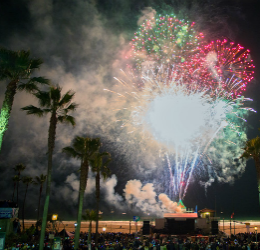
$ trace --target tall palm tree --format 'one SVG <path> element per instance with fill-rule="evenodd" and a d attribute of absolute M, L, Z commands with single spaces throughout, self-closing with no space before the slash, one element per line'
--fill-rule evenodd
<path fill-rule="evenodd" d="M 99 153 L 101 152 L 96 152 L 90 161 L 92 171 L 96 173 L 95 181 L 96 183 L 96 213 L 99 214 L 100 194 L 100 181 L 102 175 L 104 179 L 108 177 L 110 174 L 110 170 L 107 165 L 108 165 L 111 160 L 111 155 L 107 152 Z M 96 225 L 96 244 L 98 240 L 98 218 L 97 216 Z"/>
<path fill-rule="evenodd" d="M 50 121 L 48 133 L 48 166 L 47 175 L 46 194 L 42 222 L 40 241 L 39 245 L 41 250 L 43 249 L 44 240 L 47 221 L 48 210 L 49 204 L 51 185 L 52 171 L 52 160 L 55 144 L 56 128 L 58 123 L 68 123 L 74 126 L 75 125 L 75 121 L 73 116 L 68 115 L 70 111 L 74 111 L 78 105 L 74 103 L 73 104 L 72 100 L 75 94 L 73 91 L 69 91 L 62 95 L 61 92 L 61 87 L 57 86 L 51 86 L 48 91 L 39 91 L 33 95 L 38 99 L 40 107 L 36 107 L 32 105 L 27 106 L 21 109 L 27 111 L 27 114 L 31 115 L 35 115 L 41 117 L 45 114 L 50 114 Z"/>
<path fill-rule="evenodd" d="M 248 160 L 249 159 L 253 159 L 255 163 L 255 165 L 257 176 L 258 191 L 259 199 L 259 204 L 260 202 L 260 137 L 257 136 L 257 137 L 247 141 L 245 146 L 243 149 L 244 151 L 240 158 L 244 158 Z"/>
<path fill-rule="evenodd" d="M 25 228 L 24 226 L 24 222 L 25 216 L 24 218 L 25 205 L 26 197 L 28 189 L 29 184 L 33 184 L 34 182 L 32 177 L 28 176 L 24 176 L 22 179 L 22 181 L 26 186 L 25 194 L 23 204 L 22 216 L 23 218 L 23 232 Z"/>
<path fill-rule="evenodd" d="M 14 201 L 14 196 L 16 188 L 17 183 L 21 180 L 19 179 L 18 175 L 16 175 L 11 179 L 13 180 L 14 188 L 13 190 L 12 201 Z"/>
<path fill-rule="evenodd" d="M 18 164 L 14 167 L 16 168 L 12 168 L 17 172 L 18 172 L 17 176 L 18 174 L 17 190 L 17 207 L 18 205 L 18 201 L 19 195 L 18 197 L 19 191 L 19 183 L 21 179 L 20 174 L 21 176 L 21 172 L 25 170 L 26 166 L 24 164 L 20 163 L 21 164 Z"/>
<path fill-rule="evenodd" d="M 87 182 L 89 167 L 89 161 L 94 153 L 99 150 L 100 146 L 101 148 L 101 143 L 99 138 L 95 138 L 93 139 L 86 137 L 82 137 L 76 136 L 74 140 L 73 139 L 72 147 L 67 147 L 63 148 L 63 152 L 72 157 L 81 160 L 80 173 L 80 181 L 79 192 L 78 205 L 77 226 L 75 232 L 75 249 L 77 249 L 78 248 L 81 223 L 83 204 L 85 189 L 86 191 Z"/>
<path fill-rule="evenodd" d="M 50 81 L 42 77 L 31 77 L 31 76 L 35 69 L 39 69 L 41 64 L 43 63 L 41 59 L 32 59 L 30 56 L 30 51 L 23 51 L 25 50 L 17 51 L 13 51 L 2 48 L 0 48 L 0 80 L 4 80 L 8 82 L 6 89 L 4 98 L 0 114 L 0 152 L 1 150 L 4 135 L 8 127 L 9 120 L 13 104 L 15 93 L 16 95 L 17 90 L 29 92 L 33 92 L 37 90 L 37 84 L 48 84 Z"/>
<path fill-rule="evenodd" d="M 40 176 L 36 176 L 35 179 L 35 183 L 39 185 L 40 185 L 39 196 L 38 204 L 37 217 L 37 221 L 39 220 L 40 206 L 41 197 L 42 193 L 43 185 L 47 178 L 47 175 L 41 174 Z"/>
<path fill-rule="evenodd" d="M 97 211 L 93 210 L 86 209 L 85 212 L 86 213 L 82 215 L 82 218 L 87 221 L 89 221 L 89 226 L 88 239 L 88 243 L 89 245 L 91 241 L 92 225 L 92 221 L 97 221 L 98 216 L 100 220 L 100 216 L 95 212 Z"/>

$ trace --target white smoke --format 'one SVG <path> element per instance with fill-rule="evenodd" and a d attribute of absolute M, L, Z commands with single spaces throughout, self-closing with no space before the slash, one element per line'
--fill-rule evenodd
<path fill-rule="evenodd" d="M 161 194 L 158 196 L 159 200 L 160 200 L 167 211 L 173 213 L 180 213 L 181 211 L 181 207 L 177 204 L 179 203 L 171 201 L 167 195 L 165 194 Z"/>
<path fill-rule="evenodd" d="M 215 67 L 216 64 L 218 60 L 217 57 L 217 53 L 213 51 L 210 51 L 206 56 L 205 66 L 210 70 L 208 71 L 211 71 L 213 77 L 219 81 L 219 75 Z"/>
<path fill-rule="evenodd" d="M 113 175 L 109 178 L 108 178 L 102 182 L 103 191 L 104 189 L 105 191 L 105 199 L 107 203 L 122 211 L 126 209 L 126 207 L 122 196 L 115 192 L 115 187 L 117 184 L 117 179 L 116 175 Z"/>
<path fill-rule="evenodd" d="M 147 18 L 147 20 L 151 20 L 155 17 L 156 13 L 156 9 L 155 11 L 154 9 L 150 7 L 146 7 L 146 9 L 145 7 L 143 11 L 142 9 L 142 15 L 139 19 L 137 23 L 139 25 L 141 25 Z"/>
<path fill-rule="evenodd" d="M 126 184 L 124 191 L 125 198 L 128 204 L 131 204 L 137 207 L 145 213 L 148 214 L 154 214 L 158 216 L 162 216 L 164 212 L 169 212 L 173 213 L 177 212 L 181 212 L 181 209 L 176 202 L 171 201 L 167 195 L 165 194 L 160 194 L 157 200 L 156 196 L 157 196 L 152 183 L 148 183 L 144 185 L 142 184 L 140 180 L 129 180 Z M 159 201 L 161 201 L 161 205 L 160 203 Z"/>

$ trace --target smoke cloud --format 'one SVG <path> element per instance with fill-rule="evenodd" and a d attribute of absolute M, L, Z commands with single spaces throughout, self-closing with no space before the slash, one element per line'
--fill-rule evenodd
<path fill-rule="evenodd" d="M 181 211 L 181 207 L 177 205 L 179 204 L 176 202 L 171 201 L 167 195 L 165 194 L 160 194 L 159 197 L 158 197 L 161 202 L 168 212 L 176 213 L 180 213 Z"/>
<path fill-rule="evenodd" d="M 176 213 L 177 212 L 181 212 L 181 209 L 176 202 L 171 201 L 169 197 L 165 194 L 159 194 L 158 198 L 155 197 L 157 196 L 152 183 L 147 183 L 143 185 L 140 180 L 136 180 L 132 180 L 128 181 L 126 185 L 124 190 L 125 196 L 125 198 L 128 204 L 133 205 L 137 207 L 142 211 L 147 214 L 151 214 L 159 216 L 161 216 L 166 212 Z M 162 204 L 159 203 L 160 200 Z"/>

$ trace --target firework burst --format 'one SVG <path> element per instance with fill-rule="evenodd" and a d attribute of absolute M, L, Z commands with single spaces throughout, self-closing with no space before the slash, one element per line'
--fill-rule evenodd
<path fill-rule="evenodd" d="M 118 93 L 118 100 L 121 104 L 120 126 L 125 128 L 126 133 L 130 134 L 133 140 L 137 139 L 146 141 L 146 150 L 149 150 L 149 145 L 152 145 L 151 149 L 157 151 L 162 160 L 162 164 L 166 164 L 169 173 L 167 177 L 169 186 L 172 193 L 168 193 L 169 197 L 181 199 L 185 196 L 189 185 L 195 175 L 199 175 L 201 180 L 207 175 L 211 181 L 214 175 L 214 180 L 225 181 L 231 181 L 239 172 L 243 171 L 245 166 L 240 161 L 233 162 L 241 153 L 242 145 L 246 139 L 245 128 L 245 118 L 250 111 L 255 111 L 250 108 L 244 106 L 245 103 L 252 100 L 240 96 L 233 99 L 225 99 L 221 96 L 215 96 L 212 98 L 210 91 L 204 88 L 188 88 L 188 84 L 173 80 L 166 83 L 150 76 L 155 74 L 150 72 L 148 75 L 143 75 L 141 86 L 136 84 L 130 83 L 117 79 L 125 91 Z M 202 183 L 206 186 L 209 185 L 209 181 L 206 180 Z M 235 165 L 240 167 L 233 168 Z"/>
<path fill-rule="evenodd" d="M 182 199 L 185 195 L 191 182 L 196 176 L 205 187 L 209 186 L 213 181 L 228 182 L 233 181 L 237 174 L 243 172 L 245 165 L 238 158 L 241 154 L 241 148 L 246 139 L 246 117 L 253 109 L 245 107 L 245 103 L 252 100 L 239 95 L 245 90 L 246 84 L 253 79 L 254 67 L 249 56 L 249 51 L 240 46 L 226 40 L 212 42 L 207 45 L 203 38 L 203 34 L 196 32 L 194 28 L 194 23 L 179 20 L 173 15 L 160 16 L 147 21 L 142 25 L 132 41 L 132 56 L 134 63 L 131 69 L 132 80 L 116 79 L 122 87 L 120 92 L 116 92 L 120 113 L 118 123 L 133 140 L 146 141 L 144 151 L 155 150 L 161 158 L 161 165 L 167 168 L 165 179 L 168 187 L 168 195 L 175 199 Z"/>
<path fill-rule="evenodd" d="M 219 95 L 225 96 L 227 98 L 232 98 L 235 96 L 240 95 L 246 90 L 246 86 L 253 78 L 254 70 L 255 66 L 253 64 L 249 54 L 250 51 L 243 48 L 241 45 L 230 42 L 225 39 L 223 41 L 219 40 L 213 41 L 202 49 L 200 53 L 204 54 L 204 57 L 200 57 L 200 64 L 198 72 L 199 72 L 200 76 L 199 78 L 202 84 L 211 88 L 215 92 Z"/>

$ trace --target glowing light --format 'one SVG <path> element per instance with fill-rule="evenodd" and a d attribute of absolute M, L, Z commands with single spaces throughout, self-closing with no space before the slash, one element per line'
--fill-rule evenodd
<path fill-rule="evenodd" d="M 192 95 L 188 95 L 183 89 L 181 89 L 173 93 L 166 93 L 163 95 L 159 95 L 154 98 L 149 104 L 146 114 L 144 118 L 153 135 L 157 140 L 167 144 L 174 144 L 179 146 L 188 143 L 193 140 L 201 134 L 200 131 L 202 131 L 206 123 L 208 123 L 210 108 L 211 110 L 211 105 L 206 102 L 207 98 L 202 97 L 201 93 L 196 93 Z"/>
<path fill-rule="evenodd" d="M 245 167 L 241 162 L 241 168 L 233 169 L 234 161 L 234 157 L 238 157 L 241 153 L 242 144 L 246 139 L 244 122 L 245 122 L 244 116 L 250 111 L 255 111 L 250 108 L 244 107 L 244 102 L 252 100 L 242 97 L 238 97 L 232 100 L 225 99 L 221 96 L 212 96 L 210 91 L 201 89 L 192 90 L 187 84 L 173 81 L 166 83 L 156 79 L 154 80 L 148 77 L 153 73 L 147 75 L 143 75 L 141 87 L 133 85 L 128 85 L 125 81 L 117 80 L 124 85 L 125 90 L 124 94 L 118 94 L 120 101 L 124 102 L 120 121 L 121 127 L 125 128 L 127 133 L 131 133 L 134 138 L 142 138 L 147 141 L 146 145 L 154 145 L 157 143 L 158 152 L 163 152 L 161 157 L 166 159 L 168 170 L 170 174 L 170 185 L 174 198 L 182 199 L 186 194 L 188 187 L 194 176 L 200 172 L 204 172 L 204 175 L 209 175 L 209 182 L 213 177 L 221 181 L 232 180 L 237 173 L 237 171 L 241 171 Z M 207 181 L 203 183 L 206 186 L 211 184 Z"/>

